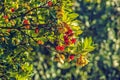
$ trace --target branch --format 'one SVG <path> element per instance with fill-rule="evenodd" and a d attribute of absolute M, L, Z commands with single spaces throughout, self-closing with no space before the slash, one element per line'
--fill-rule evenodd
<path fill-rule="evenodd" d="M 32 39 L 37 43 L 38 42 L 34 39 L 35 38 L 31 36 L 22 31 L 21 32 L 21 33 L 27 36 Z M 40 45 L 48 49 L 51 49 L 49 46 L 45 45 Z"/>
<path fill-rule="evenodd" d="M 27 26 L 28 25 L 23 25 L 19 27 L 13 27 L 15 26 L 8 27 L 0 26 L 0 29 L 15 29 L 20 31 L 21 30 L 35 30 L 36 27 L 34 28 L 27 29 L 23 26 Z M 28 24 L 29 26 L 38 26 L 38 28 L 42 28 L 49 29 L 49 27 L 47 27 L 47 24 Z"/>
<path fill-rule="evenodd" d="M 19 14 L 21 15 L 16 16 L 12 16 L 9 20 L 15 19 L 22 16 L 24 17 L 25 16 L 32 11 L 37 9 L 38 8 L 47 8 L 47 9 L 56 5 L 50 6 L 45 6 L 41 5 L 43 6 L 39 6 L 31 9 L 24 13 Z M 45 5 L 45 4 L 44 3 L 44 5 Z"/>

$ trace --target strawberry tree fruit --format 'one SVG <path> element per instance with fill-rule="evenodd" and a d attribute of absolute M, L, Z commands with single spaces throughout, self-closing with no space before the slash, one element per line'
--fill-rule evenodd
<path fill-rule="evenodd" d="M 48 1 L 47 3 L 50 8 L 53 4 L 52 1 Z"/>
<path fill-rule="evenodd" d="M 69 36 L 72 36 L 73 34 L 73 32 L 70 28 L 65 34 Z"/>
<path fill-rule="evenodd" d="M 13 8 L 10 9 L 11 12 L 15 12 L 15 9 Z"/>
<path fill-rule="evenodd" d="M 3 41 L 5 41 L 5 38 L 3 37 L 0 39 Z"/>
<path fill-rule="evenodd" d="M 74 55 L 70 55 L 69 58 L 72 60 L 74 60 Z"/>
<path fill-rule="evenodd" d="M 10 33 L 11 31 L 11 29 L 7 29 L 7 32 Z"/>
<path fill-rule="evenodd" d="M 9 22 L 8 18 L 10 18 L 6 15 L 3 16 L 5 23 L 8 23 Z"/>
<path fill-rule="evenodd" d="M 59 51 L 64 51 L 65 48 L 64 45 L 58 45 L 57 47 L 56 45 L 56 50 Z"/>
<path fill-rule="evenodd" d="M 24 21 L 23 19 L 23 24 L 26 25 L 30 24 L 29 23 L 29 22 L 26 18 Z"/>
<path fill-rule="evenodd" d="M 25 28 L 26 29 L 30 29 L 30 25 L 26 25 Z"/>
<path fill-rule="evenodd" d="M 63 64 L 60 65 L 65 65 L 62 63 L 67 63 L 68 65 L 71 60 L 71 63 L 76 63 L 76 65 L 80 66 L 84 66 L 88 64 L 88 60 L 87 59 L 88 53 L 89 53 L 94 50 L 94 46 L 91 38 L 81 38 L 80 35 L 83 32 L 80 28 L 81 25 L 79 20 L 77 20 L 78 14 L 76 14 L 73 10 L 73 0 L 35 0 L 37 1 L 27 0 L 28 1 L 22 0 L 20 1 L 18 0 L 14 2 L 11 0 L 2 0 L 4 1 L 0 3 L 4 4 L 3 9 L 4 7 L 3 13 L 1 10 L 0 15 L 0 17 L 4 17 L 0 20 L 0 73 L 0 79 L 5 80 L 31 80 L 30 78 L 34 70 L 33 71 L 34 60 L 36 59 L 36 55 L 38 55 L 38 53 L 50 53 L 50 55 L 46 54 L 39 54 L 41 55 L 45 55 L 44 59 L 41 63 L 43 64 L 47 62 L 51 64 L 53 60 L 61 63 Z M 50 58 L 51 56 L 55 58 Z"/>
<path fill-rule="evenodd" d="M 38 39 L 37 44 L 42 45 L 44 44 L 44 42 L 40 40 L 39 41 Z"/>
<path fill-rule="evenodd" d="M 35 33 L 38 34 L 39 32 L 39 28 L 37 26 L 35 29 Z"/>
<path fill-rule="evenodd" d="M 72 38 L 71 41 L 72 44 L 75 44 L 76 40 L 76 38 Z"/>
<path fill-rule="evenodd" d="M 25 29 L 30 29 L 30 25 L 28 24 L 30 24 L 29 20 L 25 19 L 23 21 L 24 26 L 25 24 Z"/>
<path fill-rule="evenodd" d="M 5 19 L 5 23 L 8 23 L 10 21 L 7 19 Z"/>
<path fill-rule="evenodd" d="M 3 16 L 4 19 L 8 19 L 8 16 L 6 15 Z"/>
<path fill-rule="evenodd" d="M 80 55 L 78 59 L 77 57 L 77 61 L 76 65 L 79 66 L 83 66 L 87 65 L 89 61 L 87 60 L 86 56 L 82 55 Z"/>

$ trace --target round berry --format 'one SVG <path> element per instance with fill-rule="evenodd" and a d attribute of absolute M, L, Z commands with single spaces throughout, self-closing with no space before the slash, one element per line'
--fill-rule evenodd
<path fill-rule="evenodd" d="M 69 58 L 70 60 L 74 60 L 74 55 L 70 55 Z"/>
<path fill-rule="evenodd" d="M 64 51 L 65 47 L 63 46 L 58 45 L 58 46 L 55 47 L 57 51 Z"/>
<path fill-rule="evenodd" d="M 41 45 L 44 44 L 43 41 L 39 40 L 38 39 L 37 44 Z"/>
<path fill-rule="evenodd" d="M 37 28 L 39 27 L 35 28 L 35 33 L 39 33 L 39 28 Z"/>
<path fill-rule="evenodd" d="M 13 8 L 10 9 L 11 12 L 15 12 L 15 9 Z"/>
<path fill-rule="evenodd" d="M 4 19 L 8 19 L 8 16 L 6 15 L 3 16 Z"/>
<path fill-rule="evenodd" d="M 76 38 L 72 38 L 71 41 L 72 45 L 73 44 L 76 42 Z"/>
<path fill-rule="evenodd" d="M 23 19 L 23 24 L 26 25 L 30 24 L 29 23 L 29 21 L 25 19 L 24 21 Z"/>
<path fill-rule="evenodd" d="M 30 29 L 30 26 L 28 25 L 25 26 L 26 29 Z"/>
<path fill-rule="evenodd" d="M 47 3 L 49 7 L 51 7 L 53 3 L 51 2 L 53 1 L 48 1 Z"/>

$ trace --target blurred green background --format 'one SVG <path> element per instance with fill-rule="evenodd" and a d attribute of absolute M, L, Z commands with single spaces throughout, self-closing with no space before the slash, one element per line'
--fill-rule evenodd
<path fill-rule="evenodd" d="M 85 31 L 84 32 L 80 37 L 92 36 L 93 40 L 96 45 L 96 50 L 90 54 L 89 59 L 90 61 L 88 65 L 84 67 L 81 68 L 81 67 L 70 66 L 70 64 L 66 64 L 62 65 L 58 63 L 56 63 L 52 61 L 43 54 L 38 53 L 35 57 L 36 57 L 34 61 L 35 62 L 34 65 L 35 71 L 34 69 L 35 74 L 32 78 L 34 79 L 32 80 L 120 80 L 120 0 L 77 0 L 77 2 L 75 2 L 75 6 L 74 9 L 79 15 L 78 19 L 81 21 L 81 29 Z M 47 49 L 46 52 L 47 54 Z"/>

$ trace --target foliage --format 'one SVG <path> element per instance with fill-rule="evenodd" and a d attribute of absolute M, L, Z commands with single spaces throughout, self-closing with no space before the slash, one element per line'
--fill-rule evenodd
<path fill-rule="evenodd" d="M 96 54 L 91 55 L 91 63 L 84 69 L 86 70 L 80 70 L 87 74 L 84 76 L 85 80 L 119 80 L 120 78 L 120 59 L 118 58 L 120 55 L 120 35 L 120 15 L 120 9 L 119 11 L 120 1 L 118 0 L 78 0 L 78 1 L 76 4 L 76 12 L 80 14 L 79 19 L 83 22 L 83 26 L 80 28 L 84 29 L 84 32 L 82 36 L 92 36 L 96 44 L 97 42 L 97 47 L 95 51 L 93 52 Z M 83 76 L 82 74 L 79 76 Z M 77 4 L 78 3 L 80 4 Z"/>
<path fill-rule="evenodd" d="M 55 61 L 59 62 L 58 65 L 60 65 L 60 68 L 66 68 L 80 66 L 82 67 L 88 64 L 88 53 L 94 50 L 94 45 L 91 37 L 85 39 L 78 36 L 83 32 L 80 28 L 80 21 L 76 19 L 79 15 L 74 12 L 72 8 L 73 6 L 73 1 L 71 0 L 49 0 L 51 1 L 45 0 L 0 0 L 0 19 L 1 17 L 0 24 L 0 78 L 3 80 L 30 80 L 33 75 L 34 78 L 33 67 L 37 70 L 36 66 L 33 65 L 37 58 L 34 58 L 41 54 L 40 58 L 40 62 L 43 63 L 44 68 L 47 69 L 47 68 L 46 64 L 51 66 L 55 65 L 51 62 Z M 46 70 L 46 75 L 48 78 L 48 75 Z M 41 77 L 42 80 L 45 77 Z M 59 70 L 57 73 L 59 74 Z"/>

